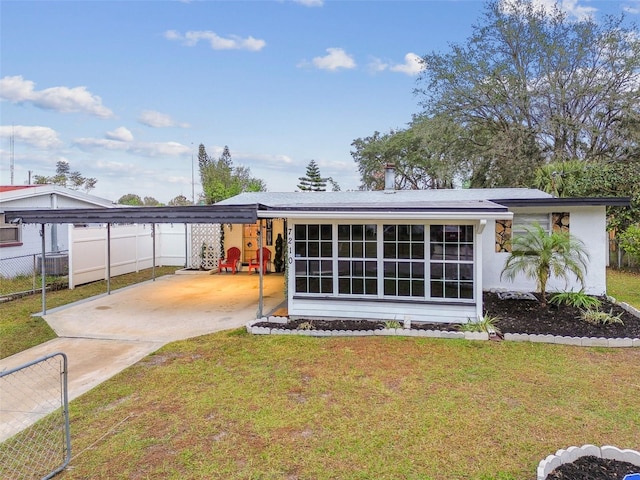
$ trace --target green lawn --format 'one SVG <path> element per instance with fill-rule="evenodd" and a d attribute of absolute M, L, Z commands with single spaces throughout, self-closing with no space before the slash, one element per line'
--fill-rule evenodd
<path fill-rule="evenodd" d="M 613 270 L 611 269 L 607 271 L 607 291 L 609 295 L 615 298 L 619 301 L 625 302 L 633 306 L 638 309 L 640 309 L 640 273 L 636 273 L 625 271 Z"/>
<path fill-rule="evenodd" d="M 485 342 L 397 337 L 321 338 L 282 336 L 250 336 L 243 329 L 214 334 L 171 344 L 70 403 L 73 456 L 69 469 L 59 476 L 63 479 L 109 478 L 216 479 L 426 479 L 533 480 L 538 462 L 558 449 L 587 443 L 638 448 L 640 381 L 640 349 L 612 349 L 511 342 Z M 611 275 L 615 288 L 639 290 L 640 276 Z"/>
<path fill-rule="evenodd" d="M 39 293 L 1 304 L 0 305 L 1 314 L 0 318 L 0 358 L 6 357 L 56 337 L 55 333 L 41 317 L 35 317 L 31 315 L 42 311 L 41 295 Z M 65 289 L 46 293 L 48 310 L 49 309 L 101 294 L 106 293 L 106 281 L 101 281 L 79 286 L 72 290 Z M 151 268 L 139 272 L 117 276 L 111 279 L 111 290 L 152 279 Z M 155 270 L 157 276 L 173 273 L 178 267 L 160 267 Z"/>

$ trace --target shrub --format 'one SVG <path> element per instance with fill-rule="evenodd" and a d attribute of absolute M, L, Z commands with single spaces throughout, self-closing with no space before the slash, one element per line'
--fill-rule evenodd
<path fill-rule="evenodd" d="M 384 321 L 384 328 L 387 329 L 395 329 L 402 328 L 402 326 L 399 321 L 393 320 L 387 320 L 389 321 Z"/>
<path fill-rule="evenodd" d="M 629 227 L 621 234 L 619 236 L 620 247 L 629 255 L 637 261 L 640 261 L 640 225 L 633 225 Z"/>
<path fill-rule="evenodd" d="M 602 303 L 598 298 L 585 294 L 582 290 L 578 292 L 569 291 L 565 292 L 557 293 L 552 296 L 549 301 L 551 304 L 558 305 L 567 305 L 578 308 L 588 308 L 586 309 L 599 308 Z"/>
<path fill-rule="evenodd" d="M 580 318 L 585 321 L 591 324 L 596 325 L 623 324 L 623 320 L 621 318 L 622 314 L 614 315 L 612 309 L 608 312 L 597 309 L 592 309 L 590 308 L 582 311 Z"/>
<path fill-rule="evenodd" d="M 492 317 L 486 314 L 482 317 L 480 317 L 475 321 L 468 319 L 467 323 L 459 325 L 459 330 L 469 332 L 478 332 L 495 333 L 499 334 L 501 333 L 499 329 L 496 324 L 501 319 L 498 317 Z"/>

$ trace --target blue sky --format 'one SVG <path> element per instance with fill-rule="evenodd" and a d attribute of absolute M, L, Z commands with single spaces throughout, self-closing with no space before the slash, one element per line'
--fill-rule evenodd
<path fill-rule="evenodd" d="M 201 192 L 197 169 L 197 147 L 202 142 L 210 155 L 217 157 L 228 144 L 234 164 L 248 166 L 253 175 L 264 180 L 269 191 L 294 191 L 310 160 L 315 159 L 323 176 L 332 176 L 344 190 L 359 187 L 358 169 L 350 154 L 352 140 L 403 127 L 421 110 L 414 92 L 419 67 L 414 58 L 435 51 L 445 52 L 449 44 L 464 42 L 483 10 L 482 0 L 347 1 L 331 0 L 189 1 L 0 1 L 0 184 L 10 184 L 11 140 L 13 136 L 14 185 L 27 184 L 28 174 L 53 175 L 57 161 L 68 161 L 72 169 L 99 180 L 92 194 L 115 200 L 127 193 L 152 196 L 164 203 L 179 194 L 192 198 L 192 155 L 195 160 L 195 198 Z M 563 0 L 562 7 L 572 16 L 626 13 L 630 20 L 640 20 L 640 0 Z M 534 0 L 547 5 L 553 0 Z"/>

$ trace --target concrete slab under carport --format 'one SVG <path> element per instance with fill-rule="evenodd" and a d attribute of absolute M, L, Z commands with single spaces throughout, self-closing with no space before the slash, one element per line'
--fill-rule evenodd
<path fill-rule="evenodd" d="M 64 352 L 68 359 L 68 388 L 69 400 L 76 398 L 170 342 L 244 326 L 248 321 L 256 318 L 259 293 L 259 275 L 239 273 L 235 275 L 222 273 L 211 275 L 170 275 L 79 302 L 50 310 L 44 318 L 57 334 L 58 338 L 0 360 L 0 371 L 10 370 L 52 353 Z M 0 442 L 25 428 L 38 419 L 26 411 L 22 421 L 7 423 L 6 412 L 25 411 L 25 400 L 15 396 L 2 394 Z M 284 276 L 280 274 L 268 274 L 263 277 L 264 314 L 269 313 L 284 302 Z"/>

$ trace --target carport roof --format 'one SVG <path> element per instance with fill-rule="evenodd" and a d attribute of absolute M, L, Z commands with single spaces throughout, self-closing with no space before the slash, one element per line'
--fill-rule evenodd
<path fill-rule="evenodd" d="M 144 207 L 91 208 L 63 209 L 11 210 L 4 211 L 6 222 L 14 222 L 18 221 L 29 224 L 80 224 L 103 223 L 123 224 L 128 223 L 213 223 L 236 224 L 251 224 L 257 222 L 257 210 L 265 208 L 258 204 L 248 204 L 246 205 L 219 205 Z"/>

